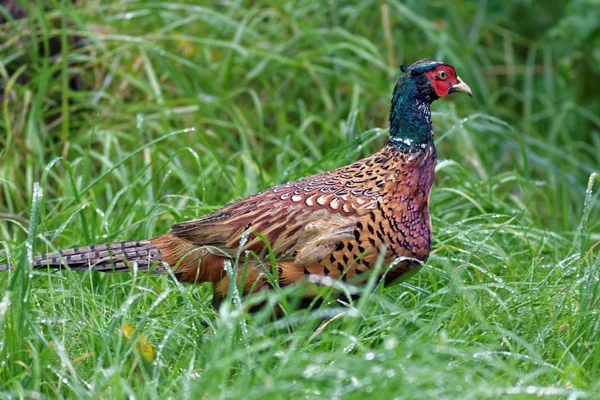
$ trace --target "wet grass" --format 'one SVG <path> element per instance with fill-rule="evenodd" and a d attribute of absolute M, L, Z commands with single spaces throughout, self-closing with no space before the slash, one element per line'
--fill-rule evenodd
<path fill-rule="evenodd" d="M 20 264 L 16 272 L 0 274 L 0 397 L 154 398 L 290 398 L 414 398 L 595 397 L 600 364 L 598 184 L 599 104 L 580 83 L 597 72 L 556 38 L 570 21 L 556 17 L 537 38 L 492 6 L 362 1 L 348 5 L 333 1 L 221 3 L 217 8 L 208 4 L 88 1 L 84 9 L 59 1 L 46 11 L 34 9 L 25 20 L 7 22 L 0 31 L 0 81 L 4 85 L 0 128 L 0 260 L 8 256 Z M 385 142 L 389 102 L 400 64 L 431 56 L 452 63 L 477 94 L 473 100 L 457 95 L 433 105 L 439 161 L 431 201 L 435 237 L 433 255 L 421 272 L 398 286 L 366 289 L 361 300 L 348 305 L 332 303 L 315 312 L 293 311 L 275 322 L 266 311 L 252 316 L 240 311 L 240 304 L 258 299 L 234 299 L 219 311 L 212 310 L 209 286 L 181 285 L 169 276 L 32 271 L 28 262 L 34 253 L 92 243 L 151 237 L 167 231 L 172 223 L 204 215 L 228 202 L 282 182 L 347 164 L 378 149 Z M 153 345 L 153 360 L 144 360 L 137 345 L 143 338 L 126 340 L 122 332 L 128 322 Z M 272 306 L 283 293 L 262 293 Z M 517 4 L 505 7 L 518 15 Z M 538 10 L 540 18 L 554 8 Z"/>

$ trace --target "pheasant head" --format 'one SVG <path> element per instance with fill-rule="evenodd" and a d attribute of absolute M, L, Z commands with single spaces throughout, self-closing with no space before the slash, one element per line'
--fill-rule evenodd
<path fill-rule="evenodd" d="M 430 106 L 432 102 L 451 93 L 460 92 L 473 96 L 470 88 L 457 74 L 454 67 L 435 60 L 423 59 L 409 66 L 402 66 L 403 74 L 395 86 L 390 114 L 390 142 L 408 150 L 425 148 L 433 144 Z"/>

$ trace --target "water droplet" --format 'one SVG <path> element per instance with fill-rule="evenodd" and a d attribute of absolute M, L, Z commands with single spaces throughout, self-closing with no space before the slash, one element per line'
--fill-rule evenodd
<path fill-rule="evenodd" d="M 285 357 L 285 353 L 283 351 L 279 350 L 280 351 L 275 352 L 274 356 L 278 358 L 280 358 L 280 359 Z"/>
<path fill-rule="evenodd" d="M 310 379 L 314 374 L 318 374 L 321 370 L 321 367 L 318 365 L 309 364 L 305 369 L 302 374 L 305 379 Z"/>
<path fill-rule="evenodd" d="M 392 350 L 396 348 L 397 344 L 397 340 L 394 338 L 390 338 L 385 340 L 384 345 L 385 350 Z"/>
<path fill-rule="evenodd" d="M 190 375 L 190 377 L 192 380 L 196 380 L 196 379 L 200 378 L 200 373 L 196 371 L 192 371 Z"/>
<path fill-rule="evenodd" d="M 366 354 L 365 357 L 366 360 L 369 361 L 373 360 L 375 357 L 375 353 L 371 352 L 370 352 Z"/>
<path fill-rule="evenodd" d="M 0 302 L 0 321 L 3 320 L 4 316 L 8 310 L 10 306 L 10 298 L 11 292 L 7 290 L 3 298 Z"/>

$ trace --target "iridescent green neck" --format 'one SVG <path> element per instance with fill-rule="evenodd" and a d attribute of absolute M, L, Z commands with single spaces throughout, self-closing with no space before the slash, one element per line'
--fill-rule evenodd
<path fill-rule="evenodd" d="M 398 82 L 395 88 L 392 100 L 392 104 L 390 114 L 390 142 L 395 145 L 407 150 L 416 150 L 428 147 L 433 143 L 430 104 L 434 100 L 430 95 L 426 95 L 427 91 L 422 89 L 422 83 L 411 77 L 405 74 Z"/>

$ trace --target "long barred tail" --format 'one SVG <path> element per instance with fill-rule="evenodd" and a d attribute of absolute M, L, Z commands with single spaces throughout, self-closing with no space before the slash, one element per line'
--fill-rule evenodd
<path fill-rule="evenodd" d="M 146 272 L 153 266 L 152 272 L 157 274 L 166 273 L 166 270 L 162 263 L 164 260 L 159 251 L 153 244 L 151 240 L 141 240 L 137 241 L 128 241 L 79 247 L 34 256 L 33 268 L 42 268 L 47 267 L 60 269 L 66 266 L 73 270 L 93 270 L 105 272 L 129 272 L 135 262 L 139 271 Z M 10 265 L 0 265 L 0 271 L 9 270 Z"/>

